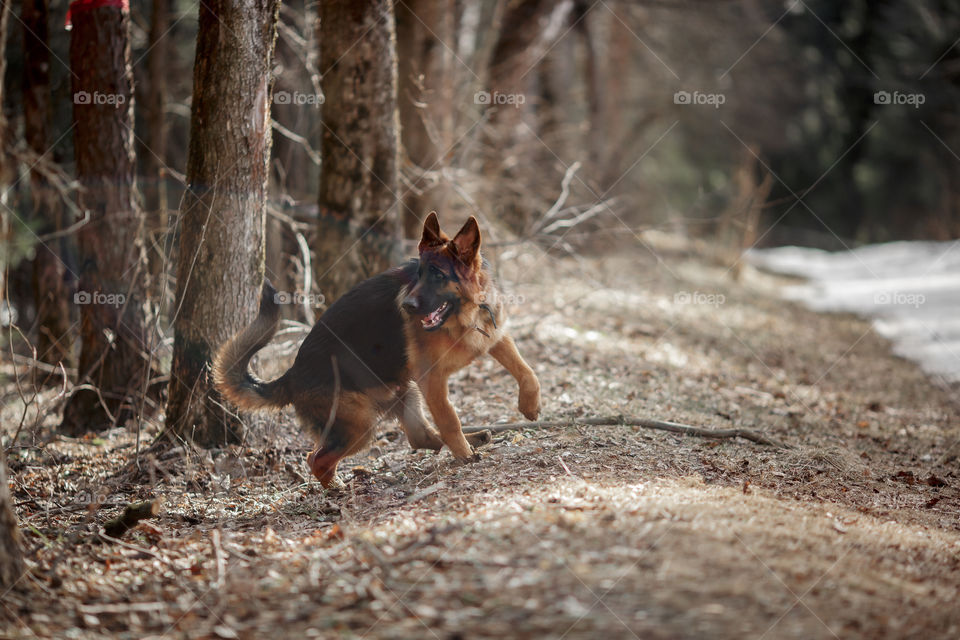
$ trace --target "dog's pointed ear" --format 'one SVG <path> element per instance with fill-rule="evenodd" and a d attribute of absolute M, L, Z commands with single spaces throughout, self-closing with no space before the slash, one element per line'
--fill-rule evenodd
<path fill-rule="evenodd" d="M 458 257 L 465 265 L 470 265 L 478 256 L 481 243 L 481 236 L 478 223 L 475 217 L 471 216 L 456 235 L 452 241 L 457 250 Z"/>
<path fill-rule="evenodd" d="M 443 243 L 442 233 L 440 229 L 438 217 L 436 211 L 431 211 L 428 215 L 424 222 L 422 236 L 417 250 L 422 251 L 426 248 L 438 245 Z"/>

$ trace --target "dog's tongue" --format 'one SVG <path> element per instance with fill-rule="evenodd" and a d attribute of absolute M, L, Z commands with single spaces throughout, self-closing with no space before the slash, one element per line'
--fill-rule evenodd
<path fill-rule="evenodd" d="M 422 321 L 422 326 L 429 328 L 434 326 L 439 323 L 443 313 L 447 306 L 446 302 L 444 304 L 426 316 Z"/>

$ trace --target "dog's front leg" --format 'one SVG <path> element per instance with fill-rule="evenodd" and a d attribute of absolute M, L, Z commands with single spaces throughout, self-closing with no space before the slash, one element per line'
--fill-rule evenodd
<path fill-rule="evenodd" d="M 460 420 L 448 397 L 447 376 L 433 373 L 428 373 L 425 379 L 418 382 L 427 404 L 429 410 L 438 428 L 441 438 L 456 458 L 460 460 L 470 460 L 473 456 L 473 452 L 462 432 Z"/>
<path fill-rule="evenodd" d="M 540 389 L 540 384 L 532 368 L 527 364 L 519 353 L 514 342 L 510 336 L 505 336 L 490 349 L 490 355 L 496 359 L 517 381 L 519 388 L 519 396 L 518 407 L 521 413 L 530 420 L 535 420 L 539 415 L 541 406 Z"/>

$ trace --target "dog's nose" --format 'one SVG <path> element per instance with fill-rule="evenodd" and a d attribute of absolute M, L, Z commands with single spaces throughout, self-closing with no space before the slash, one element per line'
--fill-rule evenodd
<path fill-rule="evenodd" d="M 401 304 L 402 308 L 405 312 L 412 313 L 416 313 L 419 309 L 419 305 L 415 296 L 409 295 L 403 299 Z"/>

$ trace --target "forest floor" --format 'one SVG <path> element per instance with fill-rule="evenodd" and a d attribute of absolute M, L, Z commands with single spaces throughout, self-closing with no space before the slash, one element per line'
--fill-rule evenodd
<path fill-rule="evenodd" d="M 542 382 L 544 419 L 561 420 L 623 414 L 715 428 L 747 427 L 787 443 L 782 450 L 741 440 L 713 440 L 620 426 L 497 433 L 476 464 L 457 464 L 448 453 L 411 452 L 394 423 L 385 423 L 374 449 L 340 466 L 346 489 L 328 492 L 310 479 L 304 460 L 310 445 L 287 412 L 250 417 L 250 443 L 211 452 L 174 450 L 158 458 L 139 454 L 133 426 L 79 439 L 56 437 L 41 446 L 23 446 L 7 455 L 32 571 L 0 601 L 1 637 L 120 638 L 164 637 L 575 638 L 957 638 L 960 634 L 960 431 L 956 387 L 938 387 L 854 316 L 817 314 L 778 299 L 775 292 L 786 280 L 747 269 L 740 280 L 683 252 L 657 256 L 641 247 L 619 257 L 560 259 L 521 247 L 492 256 L 513 302 L 511 331 Z M 519 420 L 513 379 L 487 357 L 452 379 L 452 397 L 466 426 Z M 98 528 L 130 501 L 160 497 L 162 513 L 111 544 L 97 537 Z M 263 374 L 277 373 L 292 359 L 297 335 L 289 333 L 259 357 Z M 24 411 L 17 393 L 7 387 L 2 422 L 8 438 Z M 40 425 L 20 439 L 28 445 L 49 435 L 57 417 L 45 414 Z M 26 412 L 47 410 L 59 391 L 49 388 Z M 141 452 L 155 428 L 141 434 Z"/>

